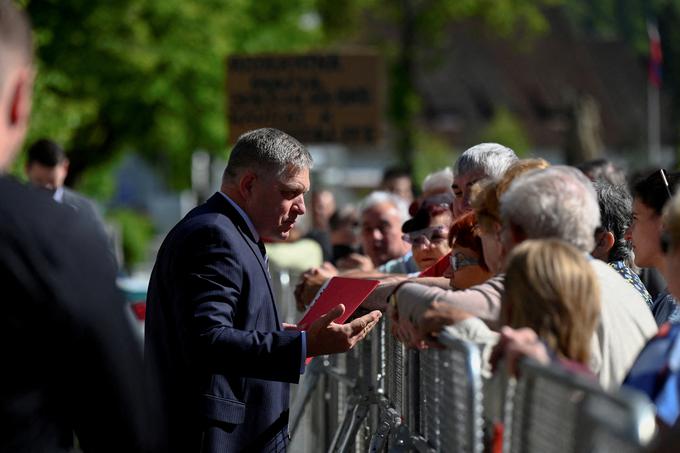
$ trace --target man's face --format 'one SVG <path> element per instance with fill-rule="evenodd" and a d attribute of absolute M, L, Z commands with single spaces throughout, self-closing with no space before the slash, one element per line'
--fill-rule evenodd
<path fill-rule="evenodd" d="M 364 251 L 371 259 L 376 266 L 382 265 L 388 261 L 399 257 L 405 254 L 409 250 L 409 245 L 402 240 L 401 225 L 401 218 L 397 209 L 390 202 L 376 204 L 362 213 L 361 221 L 362 227 L 362 234 L 361 238 Z"/>
<path fill-rule="evenodd" d="M 405 200 L 410 203 L 413 199 L 412 183 L 410 178 L 406 176 L 402 176 L 393 178 L 386 182 L 384 186 L 385 190 L 401 197 Z"/>
<path fill-rule="evenodd" d="M 309 169 L 305 168 L 296 172 L 279 177 L 266 173 L 256 176 L 251 191 L 247 200 L 247 212 L 259 234 L 263 237 L 278 240 L 284 240 L 288 238 L 298 216 L 305 214 L 306 210 L 304 199 L 304 194 L 310 189 L 310 182 Z"/>
<path fill-rule="evenodd" d="M 455 196 L 453 206 L 454 217 L 458 217 L 467 212 L 471 211 L 470 200 L 470 193 L 473 185 L 480 180 L 486 177 L 485 173 L 481 171 L 471 171 L 473 172 L 463 173 L 454 177 L 454 181 L 452 187 Z"/>
<path fill-rule="evenodd" d="M 328 221 L 336 209 L 335 198 L 331 192 L 325 190 L 313 194 L 312 203 L 313 219 L 316 226 L 321 227 L 327 226 Z"/>
<path fill-rule="evenodd" d="M 66 177 L 68 172 L 68 162 L 62 162 L 53 167 L 45 166 L 38 163 L 31 163 L 26 168 L 26 174 L 29 180 L 33 185 L 53 191 L 54 191 L 63 186 Z"/>

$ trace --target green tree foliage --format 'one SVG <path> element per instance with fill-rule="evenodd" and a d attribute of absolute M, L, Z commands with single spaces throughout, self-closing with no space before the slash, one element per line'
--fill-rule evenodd
<path fill-rule="evenodd" d="M 453 151 L 448 143 L 434 135 L 422 131 L 418 131 L 415 138 L 416 150 L 414 157 L 413 180 L 418 189 L 427 175 L 435 171 L 438 171 L 446 167 L 451 167 L 457 157 L 457 153 Z"/>
<path fill-rule="evenodd" d="M 117 209 L 108 213 L 107 220 L 115 225 L 119 228 L 121 235 L 125 267 L 128 272 L 132 272 L 135 265 L 146 262 L 149 258 L 148 253 L 149 250 L 148 245 L 153 237 L 154 233 L 154 229 L 150 220 L 145 216 L 133 210 L 125 209 Z"/>
<path fill-rule="evenodd" d="M 199 148 L 222 154 L 226 146 L 225 56 L 233 53 L 280 52 L 326 48 L 348 43 L 377 44 L 388 55 L 389 79 L 389 115 L 397 133 L 396 143 L 405 164 L 413 164 L 412 151 L 416 145 L 415 119 L 420 109 L 420 97 L 415 88 L 415 67 L 419 49 L 436 46 L 449 23 L 472 17 L 482 18 L 489 29 L 500 33 L 541 31 L 547 26 L 539 7 L 560 0 L 326 0 L 262 0 L 22 0 L 33 20 L 36 35 L 38 71 L 32 128 L 28 142 L 44 135 L 64 144 L 71 161 L 71 184 L 88 168 L 102 168 L 122 152 L 132 150 L 146 156 L 175 188 L 188 186 L 191 150 Z M 381 34 L 371 28 L 376 20 L 380 25 Z"/>
<path fill-rule="evenodd" d="M 414 150 L 417 146 L 418 134 L 416 119 L 420 113 L 421 99 L 415 85 L 416 67 L 421 56 L 420 50 L 436 47 L 440 44 L 447 26 L 469 18 L 480 18 L 489 31 L 505 35 L 515 33 L 523 39 L 528 39 L 546 30 L 548 25 L 541 8 L 547 5 L 558 4 L 560 0 L 352 0 L 340 2 L 323 0 L 319 9 L 326 31 L 331 32 L 334 37 L 343 36 L 342 23 L 351 25 L 345 31 L 346 35 L 356 34 L 356 26 L 368 17 L 368 23 L 375 21 L 392 32 L 390 36 L 372 36 L 376 44 L 382 48 L 388 57 L 388 114 L 396 133 L 395 146 L 404 165 L 414 168 Z"/>
<path fill-rule="evenodd" d="M 519 157 L 524 157 L 530 149 L 530 141 L 522 126 L 521 122 L 513 115 L 507 107 L 501 105 L 495 112 L 493 117 L 480 136 L 480 142 L 495 142 L 504 144 L 514 150 Z"/>
<path fill-rule="evenodd" d="M 195 1 L 173 0 L 26 0 L 26 7 L 33 21 L 37 43 L 38 71 L 32 128 L 29 140 L 42 136 L 52 137 L 63 143 L 71 161 L 72 176 L 76 178 L 88 167 L 101 165 L 125 150 L 135 150 L 150 159 L 176 188 L 188 185 L 190 153 L 197 147 L 222 153 L 226 145 L 225 86 L 225 55 L 238 52 L 283 51 L 305 49 L 318 43 L 319 32 L 301 19 L 313 9 L 313 1 L 269 0 L 263 3 L 244 0 L 205 0 Z"/>

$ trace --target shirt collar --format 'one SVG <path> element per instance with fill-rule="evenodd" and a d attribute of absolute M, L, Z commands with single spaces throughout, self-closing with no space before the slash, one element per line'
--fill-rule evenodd
<path fill-rule="evenodd" d="M 233 206 L 245 221 L 247 225 L 250 230 L 255 242 L 259 242 L 260 236 L 255 228 L 255 227 L 251 220 L 242 208 L 228 196 L 223 192 L 218 192 Z"/>
<path fill-rule="evenodd" d="M 62 187 L 58 187 L 54 192 L 53 195 L 53 199 L 58 202 L 61 203 L 63 202 L 64 190 L 63 185 Z"/>

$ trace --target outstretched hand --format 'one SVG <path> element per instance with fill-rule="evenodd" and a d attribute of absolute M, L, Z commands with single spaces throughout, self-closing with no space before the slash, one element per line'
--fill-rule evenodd
<path fill-rule="evenodd" d="M 348 350 L 352 348 L 368 334 L 377 323 L 382 315 L 380 311 L 375 310 L 346 324 L 338 324 L 333 321 L 344 313 L 345 309 L 344 305 L 339 304 L 328 312 L 312 323 L 307 330 L 307 353 L 308 357 L 326 354 L 340 353 Z"/>

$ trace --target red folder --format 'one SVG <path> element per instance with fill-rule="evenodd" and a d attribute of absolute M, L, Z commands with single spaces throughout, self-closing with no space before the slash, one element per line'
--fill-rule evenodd
<path fill-rule="evenodd" d="M 320 289 L 307 311 L 297 325 L 300 330 L 306 330 L 310 324 L 339 304 L 345 305 L 345 312 L 338 318 L 334 322 L 342 324 L 350 317 L 372 291 L 380 282 L 376 280 L 370 280 L 340 277 L 333 277 Z M 307 364 L 312 359 L 307 358 Z"/>
<path fill-rule="evenodd" d="M 307 311 L 297 325 L 301 330 L 305 330 L 310 324 L 339 304 L 345 305 L 345 312 L 337 319 L 334 322 L 342 324 L 348 319 L 367 297 L 375 287 L 379 285 L 379 281 L 375 280 L 371 280 L 341 277 L 332 277 L 318 292 Z"/>

